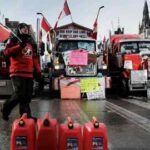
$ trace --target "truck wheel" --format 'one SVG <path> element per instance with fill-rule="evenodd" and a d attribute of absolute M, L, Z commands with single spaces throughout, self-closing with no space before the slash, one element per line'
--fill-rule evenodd
<path fill-rule="evenodd" d="M 130 94 L 129 93 L 128 80 L 126 79 L 122 79 L 121 81 L 120 94 L 122 97 L 126 97 Z"/>

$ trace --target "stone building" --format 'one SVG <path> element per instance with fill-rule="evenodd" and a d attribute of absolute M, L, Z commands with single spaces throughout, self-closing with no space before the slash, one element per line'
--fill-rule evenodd
<path fill-rule="evenodd" d="M 143 16 L 141 24 L 139 26 L 139 34 L 143 36 L 145 38 L 150 38 L 150 22 L 149 11 L 147 1 L 145 1 L 143 12 Z"/>

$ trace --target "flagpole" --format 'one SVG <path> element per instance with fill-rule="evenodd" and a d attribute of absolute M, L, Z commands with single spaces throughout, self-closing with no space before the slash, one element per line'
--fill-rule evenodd
<path fill-rule="evenodd" d="M 73 20 L 72 15 L 70 15 L 72 22 L 73 24 Z"/>

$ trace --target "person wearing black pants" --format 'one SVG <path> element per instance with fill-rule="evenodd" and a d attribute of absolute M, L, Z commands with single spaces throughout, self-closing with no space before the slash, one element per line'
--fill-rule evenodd
<path fill-rule="evenodd" d="M 28 114 L 26 115 L 30 118 L 37 119 L 34 117 L 32 117 L 31 113 L 30 104 L 32 96 L 33 88 L 33 72 L 34 70 L 39 78 L 40 78 L 41 74 L 41 68 L 40 68 L 38 56 L 36 52 L 36 48 L 37 48 L 36 44 L 33 39 L 29 34 L 29 26 L 24 23 L 20 23 L 18 27 L 17 35 L 21 40 L 21 42 L 15 37 L 12 38 L 6 48 L 3 52 L 4 57 L 9 57 L 10 59 L 10 76 L 12 83 L 14 91 L 12 95 L 9 99 L 5 101 L 1 110 L 2 114 L 2 118 L 7 121 L 12 110 L 18 103 L 19 105 L 19 112 L 22 117 L 23 112 Z"/>

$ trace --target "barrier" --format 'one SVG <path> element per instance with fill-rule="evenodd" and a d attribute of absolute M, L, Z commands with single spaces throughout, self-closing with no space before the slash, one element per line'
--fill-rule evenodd
<path fill-rule="evenodd" d="M 37 150 L 57 150 L 58 143 L 57 142 L 58 138 L 57 134 L 58 136 L 58 127 L 57 120 L 55 119 L 51 119 L 49 115 L 48 114 L 47 112 L 44 117 L 45 118 L 39 119 L 38 118 L 37 125 Z"/>
<path fill-rule="evenodd" d="M 36 148 L 35 142 L 36 140 L 35 123 L 33 119 L 31 119 L 27 118 L 27 114 L 25 114 L 27 113 L 23 114 L 21 118 L 17 119 L 13 122 L 11 135 L 10 150 L 35 150 Z"/>
<path fill-rule="evenodd" d="M 59 150 L 82 150 L 82 130 L 80 124 L 76 123 L 73 123 L 72 118 L 70 117 L 67 118 L 68 122 L 69 123 L 63 124 L 62 123 L 59 127 Z"/>
<path fill-rule="evenodd" d="M 85 123 L 83 129 L 83 150 L 108 150 L 108 143 L 107 132 L 106 127 L 104 123 L 99 123 L 95 117 L 93 117 L 92 120 L 92 122 Z"/>

